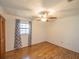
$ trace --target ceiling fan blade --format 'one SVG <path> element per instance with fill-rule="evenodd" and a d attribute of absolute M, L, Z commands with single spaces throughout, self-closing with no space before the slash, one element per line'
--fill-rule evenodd
<path fill-rule="evenodd" d="M 47 22 L 53 22 L 57 20 L 55 19 L 51 20 L 47 20 Z"/>
<path fill-rule="evenodd" d="M 57 17 L 48 17 L 48 19 L 57 19 Z"/>
<path fill-rule="evenodd" d="M 36 16 L 32 16 L 33 18 L 33 20 L 38 21 L 40 21 L 40 17 Z"/>

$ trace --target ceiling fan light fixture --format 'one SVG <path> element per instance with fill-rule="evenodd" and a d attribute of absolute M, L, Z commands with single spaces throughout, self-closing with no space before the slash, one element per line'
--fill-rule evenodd
<path fill-rule="evenodd" d="M 44 11 L 40 12 L 40 15 L 41 21 L 46 22 L 47 20 L 48 12 L 47 11 Z"/>
<path fill-rule="evenodd" d="M 35 17 L 38 21 L 47 22 L 50 20 L 54 19 L 58 19 L 55 17 L 51 16 L 49 11 L 43 11 L 39 12 L 37 17 Z"/>
<path fill-rule="evenodd" d="M 46 22 L 47 20 L 47 18 L 41 18 L 41 21 Z"/>

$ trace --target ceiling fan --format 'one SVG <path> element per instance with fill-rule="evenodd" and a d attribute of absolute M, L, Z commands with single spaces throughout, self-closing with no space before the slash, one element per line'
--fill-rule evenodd
<path fill-rule="evenodd" d="M 38 16 L 33 16 L 33 19 L 39 21 L 47 22 L 52 21 L 54 21 L 58 18 L 50 15 L 49 16 L 49 12 L 47 11 L 42 11 L 38 13 L 40 15 Z"/>

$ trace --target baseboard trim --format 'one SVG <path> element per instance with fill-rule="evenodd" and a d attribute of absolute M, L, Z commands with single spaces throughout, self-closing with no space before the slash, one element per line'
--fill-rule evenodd
<path fill-rule="evenodd" d="M 77 52 L 72 50 L 59 45 L 52 43 L 48 41 L 49 43 L 59 47 L 63 48 L 68 50 L 79 54 L 79 52 Z"/>
<path fill-rule="evenodd" d="M 49 41 L 44 41 L 42 42 L 37 43 L 30 45 L 32 46 L 26 46 L 19 49 L 17 49 L 11 50 L 6 52 L 6 54 L 11 52 L 15 51 L 15 52 L 25 48 L 37 45 L 41 43 L 44 43 Z"/>
<path fill-rule="evenodd" d="M 49 43 L 56 46 L 60 47 L 64 49 L 67 49 L 68 50 L 79 54 L 78 52 L 71 50 L 62 46 L 60 46 L 56 44 L 52 43 L 48 41 L 45 41 L 41 42 L 35 44 L 32 44 L 32 46 L 33 46 L 43 43 L 47 42 L 45 43 Z M 18 51 L 25 48 L 30 47 L 32 47 L 30 46 L 26 46 L 21 48 L 17 50 L 15 50 L 7 51 L 6 54 L 14 51 Z"/>

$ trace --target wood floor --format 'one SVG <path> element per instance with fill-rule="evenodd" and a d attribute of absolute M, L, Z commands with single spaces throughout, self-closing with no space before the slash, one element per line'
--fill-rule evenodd
<path fill-rule="evenodd" d="M 38 44 L 31 46 L 33 47 L 28 47 L 18 50 L 14 50 L 16 51 L 9 52 L 6 54 L 6 58 L 4 59 L 79 59 L 79 53 L 73 52 L 71 51 L 60 47 L 52 44 L 48 42 L 43 42 Z"/>

